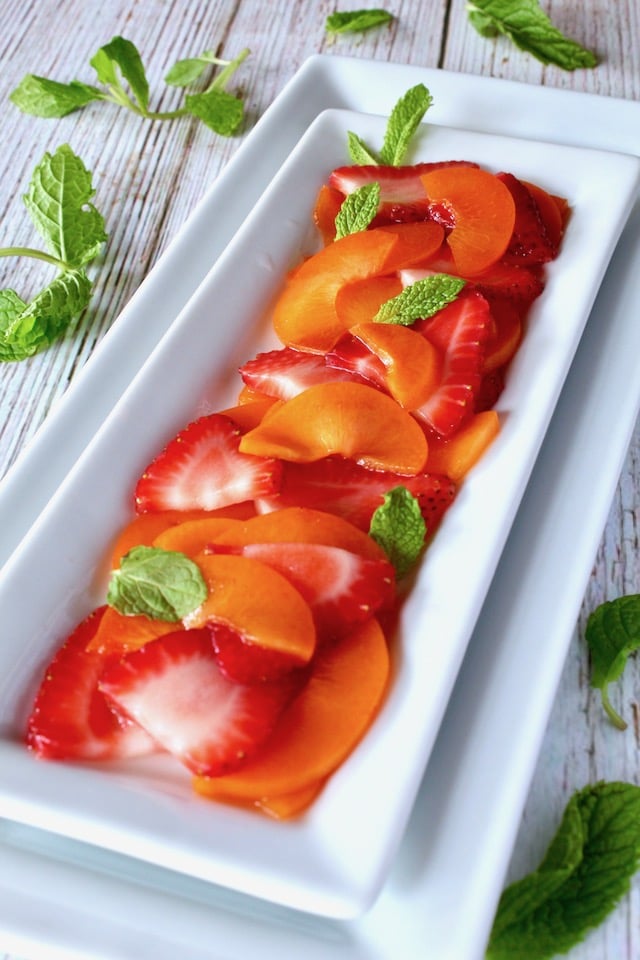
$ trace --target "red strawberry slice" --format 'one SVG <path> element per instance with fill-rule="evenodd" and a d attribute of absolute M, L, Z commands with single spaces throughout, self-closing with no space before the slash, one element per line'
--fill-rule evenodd
<path fill-rule="evenodd" d="M 168 634 L 123 657 L 104 672 L 100 687 L 111 699 L 192 772 L 213 776 L 220 775 L 239 767 L 270 735 L 282 711 L 299 687 L 287 677 L 281 682 L 249 685 L 236 683 L 224 676 L 217 664 L 208 629 L 195 629 Z"/>
<path fill-rule="evenodd" d="M 106 607 L 101 607 L 80 623 L 57 652 L 46 670 L 42 684 L 36 696 L 27 727 L 27 744 L 39 757 L 47 759 L 72 759 L 101 760 L 127 757 L 153 752 L 158 745 L 136 724 L 115 710 L 98 688 L 98 680 L 111 659 L 99 653 L 86 651 L 87 645 L 94 636 Z"/>
<path fill-rule="evenodd" d="M 427 197 L 420 177 L 437 168 L 460 165 L 477 167 L 477 164 L 466 161 L 444 161 L 401 166 L 373 165 L 354 165 L 337 168 L 329 175 L 328 186 L 346 196 L 362 186 L 377 181 L 381 188 L 381 199 L 379 211 L 371 226 L 377 226 L 392 222 L 410 222 L 428 219 L 434 219 L 446 226 L 452 226 L 452 219 L 441 204 L 431 204 Z"/>
<path fill-rule="evenodd" d="M 556 256 L 558 248 L 552 243 L 536 202 L 528 189 L 523 183 L 510 173 L 501 173 L 496 176 L 507 186 L 515 202 L 516 217 L 512 239 L 503 257 L 504 263 L 520 265 L 542 264 L 551 260 Z"/>
<path fill-rule="evenodd" d="M 259 508 L 272 511 L 281 507 L 298 506 L 323 510 L 343 517 L 362 530 L 368 532 L 373 512 L 383 503 L 384 495 L 393 488 L 402 484 L 417 498 L 430 535 L 434 532 L 444 513 L 455 497 L 456 486 L 449 478 L 425 473 L 414 476 L 404 476 L 386 471 L 370 470 L 346 458 L 330 457 L 308 464 L 287 463 L 283 465 L 281 490 L 276 497 L 260 501 Z"/>
<path fill-rule="evenodd" d="M 476 276 L 468 282 L 468 289 L 476 289 L 491 303 L 496 299 L 504 299 L 523 311 L 538 297 L 544 288 L 544 282 L 541 270 L 538 266 L 525 267 L 506 263 L 502 260 L 494 264 L 482 276 Z M 428 263 L 428 267 L 407 269 L 400 272 L 400 279 L 405 287 L 425 277 L 438 273 L 446 273 L 455 276 L 459 275 L 452 258 L 444 253 Z"/>
<path fill-rule="evenodd" d="M 326 355 L 326 362 L 329 367 L 352 375 L 371 385 L 375 385 L 387 392 L 387 371 L 384 363 L 380 357 L 373 352 L 361 339 L 346 332 Z"/>
<path fill-rule="evenodd" d="M 288 674 L 302 676 L 304 671 L 299 659 L 282 651 L 266 648 L 248 640 L 238 631 L 227 625 L 220 622 L 211 621 L 207 625 L 211 638 L 218 667 L 229 680 L 243 684 L 252 684 L 278 680 Z M 232 548 L 216 548 L 214 552 L 232 552 Z M 241 553 L 241 549 L 234 550 L 235 553 Z"/>
<path fill-rule="evenodd" d="M 213 552 L 231 552 L 255 559 L 270 566 L 286 577 L 305 599 L 311 608 L 318 636 L 325 639 L 343 635 L 356 624 L 363 622 L 378 611 L 392 606 L 395 595 L 395 574 L 393 566 L 384 559 L 368 559 L 343 548 L 320 544 L 292 542 L 264 542 L 235 547 L 213 546 Z"/>
<path fill-rule="evenodd" d="M 246 386 L 262 394 L 282 400 L 291 399 L 309 387 L 331 380 L 353 380 L 349 374 L 328 366 L 323 355 L 305 352 L 288 347 L 259 354 L 240 368 L 240 374 Z"/>
<path fill-rule="evenodd" d="M 492 330 L 492 320 L 487 300 L 476 291 L 463 291 L 460 296 L 430 319 L 414 323 L 414 329 L 420 330 L 434 345 L 444 352 L 444 369 L 441 383 L 429 399 L 412 413 L 442 438 L 451 436 L 467 415 L 473 412 L 475 395 L 479 389 L 483 373 L 485 346 Z"/>
<path fill-rule="evenodd" d="M 278 489 L 280 466 L 276 460 L 240 453 L 238 448 L 241 436 L 240 428 L 228 417 L 222 414 L 212 414 L 193 421 L 175 437 L 146 469 L 138 481 L 135 491 L 135 504 L 138 513 L 172 510 L 212 510 L 270 495 Z"/>

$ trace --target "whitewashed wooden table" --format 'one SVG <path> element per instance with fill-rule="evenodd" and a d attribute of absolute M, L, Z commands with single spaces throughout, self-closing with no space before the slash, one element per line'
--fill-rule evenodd
<path fill-rule="evenodd" d="M 594 0 L 547 0 L 542 4 L 558 27 L 600 55 L 598 68 L 570 73 L 544 66 L 503 40 L 483 40 L 467 23 L 464 0 L 396 0 L 386 6 L 397 16 L 393 25 L 361 35 L 327 39 L 323 25 L 334 4 L 320 0 L 135 0 L 0 0 L 0 117 L 2 150 L 0 154 L 1 246 L 34 243 L 33 231 L 20 199 L 38 159 L 67 141 L 93 172 L 97 206 L 105 215 L 110 237 L 101 260 L 91 271 L 97 283 L 89 310 L 60 343 L 29 361 L 0 365 L 0 477 L 6 473 L 86 362 L 110 326 L 259 117 L 307 57 L 316 53 L 334 53 L 503 78 L 637 100 L 640 96 L 640 8 L 636 0 L 616 0 L 615 6 Z M 509 875 L 515 877 L 537 865 L 572 791 L 598 779 L 620 779 L 640 783 L 640 668 L 634 663 L 626 672 L 616 701 L 633 721 L 624 737 L 603 721 L 599 702 L 588 687 L 588 664 L 582 634 L 585 618 L 598 602 L 639 589 L 640 436 L 636 430 L 599 549 L 524 814 Z M 118 33 L 136 42 L 146 62 L 155 109 L 172 110 L 182 95 L 161 82 L 166 69 L 176 60 L 211 48 L 230 59 L 246 46 L 252 51 L 233 84 L 245 94 L 247 121 L 237 137 L 224 140 L 190 118 L 153 124 L 101 103 L 60 120 L 40 120 L 23 115 L 6 99 L 25 72 L 36 72 L 64 81 L 76 78 L 92 83 L 89 56 Z M 632 892 L 609 920 L 570 955 L 577 960 L 636 960 L 640 955 L 640 884 L 636 878 Z M 13 287 L 28 297 L 41 286 L 47 269 L 34 260 L 0 260 L 0 285 Z M 368 4 L 345 2 L 338 9 L 357 9 Z"/>

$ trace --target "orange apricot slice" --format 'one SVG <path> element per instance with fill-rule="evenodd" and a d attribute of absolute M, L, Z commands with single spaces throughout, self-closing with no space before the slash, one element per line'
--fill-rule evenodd
<path fill-rule="evenodd" d="M 255 806 L 263 813 L 277 820 L 291 819 L 305 811 L 315 800 L 326 782 L 323 780 L 305 787 L 300 790 L 274 797 L 264 797 L 256 799 Z"/>
<path fill-rule="evenodd" d="M 491 312 L 494 323 L 494 331 L 487 344 L 483 367 L 484 372 L 491 372 L 507 364 L 515 354 L 521 341 L 523 332 L 520 314 L 512 304 L 507 301 L 498 300 L 491 307 Z"/>
<path fill-rule="evenodd" d="M 242 522 L 236 519 L 219 517 L 206 517 L 174 525 L 161 532 L 152 542 L 153 546 L 164 550 L 181 552 L 192 558 L 203 552 L 208 544 L 212 542 L 217 536 L 228 528 Z"/>
<path fill-rule="evenodd" d="M 480 459 L 500 430 L 499 416 L 495 410 L 491 409 L 474 414 L 450 439 L 443 441 L 434 441 L 430 445 L 427 468 L 430 472 L 445 475 L 455 482 L 459 482 Z"/>
<path fill-rule="evenodd" d="M 209 515 L 204 511 L 184 511 L 171 510 L 153 514 L 140 514 L 133 518 L 119 533 L 112 548 L 111 564 L 114 569 L 118 567 L 123 556 L 132 548 L 139 545 L 151 545 L 156 536 L 168 528 L 187 519 Z"/>
<path fill-rule="evenodd" d="M 298 664 L 306 664 L 312 657 L 316 644 L 316 633 L 312 614 L 309 605 L 285 577 L 267 565 L 251 558 L 225 554 L 214 555 L 200 554 L 196 559 L 210 591 L 205 602 L 183 621 L 187 629 L 203 627 L 211 620 L 234 629 L 248 643 L 253 643 L 264 649 L 280 652 L 296 660 Z"/>
<path fill-rule="evenodd" d="M 333 454 L 342 455 L 372 469 L 382 469 L 413 476 L 422 469 L 427 455 L 427 441 L 419 424 L 390 397 L 373 387 L 353 382 L 333 381 L 312 386 L 291 399 L 268 411 L 259 426 L 241 437 L 240 452 L 298 462 L 311 462 Z"/>
<path fill-rule="evenodd" d="M 317 195 L 313 211 L 313 219 L 325 245 L 330 243 L 335 239 L 336 229 L 335 221 L 343 202 L 344 197 L 340 191 L 323 183 Z"/>
<path fill-rule="evenodd" d="M 274 398 L 259 394 L 257 391 L 250 391 L 250 388 L 243 388 L 251 392 L 238 397 L 238 404 L 220 412 L 233 420 L 243 433 L 258 425 L 269 408 L 276 402 Z"/>
<path fill-rule="evenodd" d="M 128 616 L 120 613 L 113 607 L 107 606 L 99 625 L 93 637 L 87 646 L 87 651 L 93 651 L 103 654 L 115 654 L 122 655 L 137 650 L 149 642 L 176 630 L 181 624 L 151 619 L 143 615 Z"/>
<path fill-rule="evenodd" d="M 323 353 L 330 349 L 346 328 L 336 311 L 335 302 L 340 288 L 346 284 L 393 272 L 434 254 L 443 243 L 444 229 L 431 221 L 422 223 L 400 224 L 362 231 L 338 239 L 305 261 L 290 277 L 275 305 L 273 316 L 273 323 L 276 334 L 284 344 L 311 351 Z"/>
<path fill-rule="evenodd" d="M 439 168 L 423 175 L 421 179 L 430 200 L 440 203 L 453 213 L 454 227 L 446 239 L 457 268 L 462 275 L 472 276 L 485 270 L 499 259 L 505 253 L 513 232 L 516 212 L 514 200 L 507 186 L 491 173 L 480 168 L 456 166 Z"/>
<path fill-rule="evenodd" d="M 338 515 L 312 508 L 300 507 L 288 507 L 271 512 L 258 515 L 242 523 L 229 527 L 219 534 L 213 542 L 225 546 L 245 546 L 253 543 L 286 542 L 312 543 L 340 547 L 369 559 L 385 559 L 386 555 L 382 549 L 369 535 Z"/>
<path fill-rule="evenodd" d="M 371 618 L 346 638 L 319 651 L 310 678 L 300 693 L 285 710 L 269 739 L 258 754 L 248 760 L 241 770 L 216 778 L 196 776 L 192 783 L 198 793 L 215 799 L 258 800 L 262 797 L 273 797 L 304 790 L 331 774 L 354 749 L 374 719 L 385 694 L 389 671 L 389 657 L 384 635 L 375 618 Z"/>
<path fill-rule="evenodd" d="M 398 276 L 394 275 L 366 279 L 347 284 L 340 288 L 335 298 L 335 310 L 341 324 L 346 328 L 350 328 L 357 324 L 373 320 L 381 305 L 399 294 L 403 288 L 402 283 Z"/>
<path fill-rule="evenodd" d="M 386 369 L 386 386 L 393 398 L 403 407 L 409 410 L 414 410 L 423 404 L 439 384 L 442 374 L 443 358 L 435 346 L 417 331 L 403 325 L 368 322 L 351 327 L 350 333 L 366 344 L 382 361 Z"/>

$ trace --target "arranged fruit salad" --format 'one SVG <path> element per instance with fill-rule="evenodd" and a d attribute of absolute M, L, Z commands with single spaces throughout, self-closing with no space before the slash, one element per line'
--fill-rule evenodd
<path fill-rule="evenodd" d="M 568 214 L 567 202 L 508 172 L 491 172 L 468 160 L 410 164 L 400 162 L 431 98 L 422 86 L 409 91 L 394 110 L 379 157 L 354 136 L 348 143 L 353 163 L 333 170 L 319 190 L 313 213 L 320 249 L 290 270 L 273 309 L 273 328 L 281 346 L 248 359 L 239 370 L 237 402 L 188 422 L 141 473 L 132 491 L 132 519 L 114 538 L 108 595 L 63 642 L 45 671 L 26 728 L 27 746 L 43 759 L 98 761 L 164 751 L 183 765 L 198 794 L 284 819 L 302 813 L 360 741 L 380 710 L 390 681 L 396 620 L 415 568 L 468 474 L 501 430 L 496 404 L 528 323 L 531 305 L 544 288 L 546 264 L 558 255 Z"/>

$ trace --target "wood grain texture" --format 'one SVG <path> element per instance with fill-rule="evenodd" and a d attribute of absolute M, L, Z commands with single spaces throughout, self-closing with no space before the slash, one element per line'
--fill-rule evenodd
<path fill-rule="evenodd" d="M 328 0 L 56 0 L 0 0 L 0 121 L 4 148 L 0 153 L 0 245 L 34 243 L 35 235 L 21 201 L 32 170 L 44 153 L 67 141 L 94 173 L 95 202 L 106 218 L 110 239 L 99 262 L 89 268 L 96 286 L 90 307 L 59 344 L 27 362 L 0 365 L 0 477 L 7 471 L 95 349 L 107 330 L 254 124 L 308 56 L 320 52 L 412 64 L 632 99 L 640 99 L 640 4 L 635 0 L 543 0 L 542 5 L 560 29 L 599 53 L 598 69 L 570 73 L 541 64 L 502 38 L 482 39 L 468 24 L 464 0 L 398 0 L 387 7 L 397 15 L 393 24 L 363 35 L 326 37 L 323 22 L 336 5 Z M 584 625 L 589 612 L 601 601 L 640 589 L 639 519 L 640 515 L 640 433 L 636 430 L 602 538 L 524 814 L 508 878 L 520 876 L 539 862 L 572 791 L 598 779 L 621 779 L 640 783 L 640 666 L 632 664 L 611 697 L 630 722 L 627 732 L 615 731 L 604 719 L 598 697 L 589 688 L 589 664 L 584 642 Z M 233 84 L 246 98 L 247 120 L 239 136 L 224 140 L 188 117 L 168 123 L 149 123 L 104 103 L 56 121 L 38 120 L 21 114 L 6 98 L 27 71 L 66 81 L 95 79 L 88 62 L 95 50 L 118 33 L 136 42 L 147 66 L 154 108 L 167 110 L 179 105 L 181 93 L 162 84 L 164 73 L 175 60 L 210 48 L 230 59 L 246 46 L 252 51 Z M 630 895 L 611 918 L 570 955 L 575 960 L 637 960 L 640 955 L 640 884 L 636 878 Z M 51 277 L 45 264 L 0 258 L 0 287 L 11 286 L 27 298 Z M 357 9 L 367 4 L 345 1 L 338 9 Z"/>

